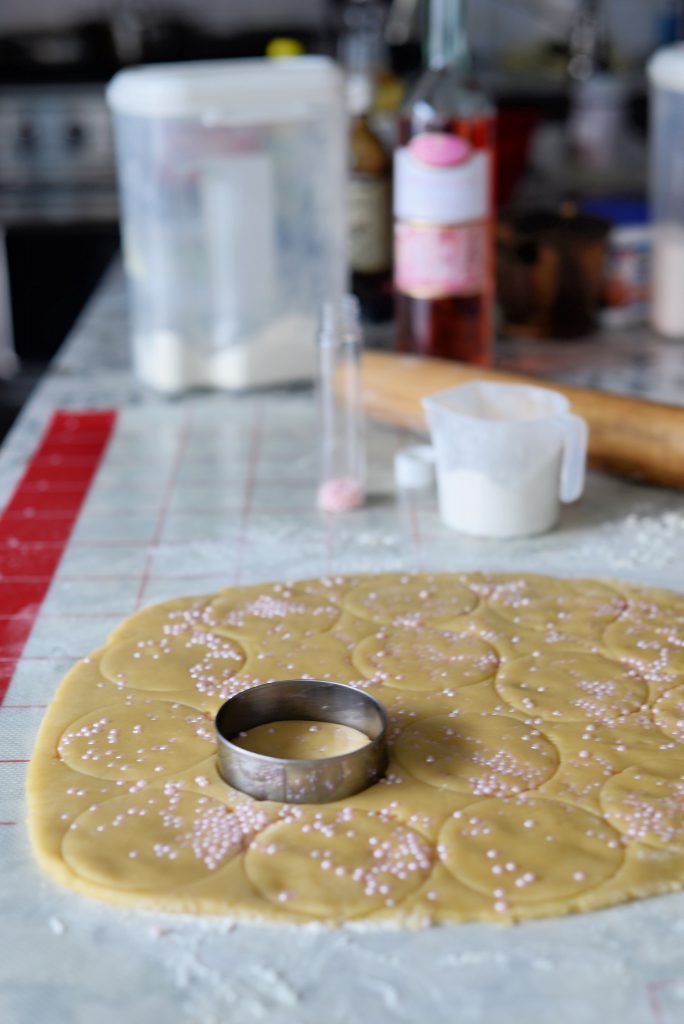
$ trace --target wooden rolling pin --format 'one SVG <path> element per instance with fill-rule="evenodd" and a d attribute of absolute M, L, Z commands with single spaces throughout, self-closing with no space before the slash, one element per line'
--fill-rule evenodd
<path fill-rule="evenodd" d="M 438 391 L 477 379 L 547 386 L 565 395 L 570 401 L 574 412 L 585 418 L 589 426 L 589 457 L 591 465 L 617 475 L 636 478 L 656 484 L 684 489 L 684 407 L 662 404 L 632 397 L 597 391 L 449 361 L 368 351 L 364 355 L 362 368 L 364 411 L 371 417 L 424 434 L 428 430 L 420 399 Z"/>

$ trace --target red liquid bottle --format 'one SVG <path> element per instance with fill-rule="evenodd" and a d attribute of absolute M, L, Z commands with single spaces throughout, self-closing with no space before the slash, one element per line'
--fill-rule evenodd
<path fill-rule="evenodd" d="M 466 0 L 430 0 L 427 57 L 428 67 L 411 92 L 401 117 L 394 171 L 394 241 L 397 342 L 398 350 L 486 365 L 492 361 L 493 338 L 494 266 L 493 262 L 495 109 L 486 97 L 471 86 L 466 26 Z"/>

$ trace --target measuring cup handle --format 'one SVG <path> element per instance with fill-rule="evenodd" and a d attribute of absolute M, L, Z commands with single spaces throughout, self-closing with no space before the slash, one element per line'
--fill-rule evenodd
<path fill-rule="evenodd" d="M 560 486 L 560 498 L 563 503 L 573 502 L 579 498 L 584 490 L 588 435 L 588 428 L 585 420 L 575 414 L 568 414 L 566 418 L 566 434 L 561 467 Z"/>

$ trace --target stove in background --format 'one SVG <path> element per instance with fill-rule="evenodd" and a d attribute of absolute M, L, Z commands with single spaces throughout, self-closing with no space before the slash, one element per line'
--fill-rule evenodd
<path fill-rule="evenodd" d="M 104 95 L 105 84 L 119 65 L 111 34 L 105 25 L 88 25 L 55 32 L 37 32 L 0 38 L 0 241 L 3 247 L 0 280 L 0 356 L 0 371 L 7 378 L 0 381 L 0 435 L 5 433 L 35 383 L 58 348 L 119 245 L 117 200 L 111 131 Z M 18 357 L 18 370 L 11 376 L 10 344 Z"/>
<path fill-rule="evenodd" d="M 275 12 L 272 23 L 260 30 L 240 33 L 233 24 L 231 34 L 205 30 L 180 18 L 160 17 L 161 10 L 122 4 L 110 7 L 111 20 L 0 36 L 0 243 L 0 339 L 0 438 L 5 432 L 41 372 L 56 351 L 119 246 L 118 213 L 111 129 L 104 97 L 105 84 L 120 67 L 137 63 L 262 55 L 270 36 L 296 34 L 311 51 L 318 47 L 317 29 L 287 25 L 287 8 L 276 5 L 286 18 Z M 20 362 L 19 373 L 3 381 L 2 337 L 3 311 L 9 305 L 5 291 L 11 298 L 14 343 Z M 9 273 L 1 272 L 5 252 Z"/>

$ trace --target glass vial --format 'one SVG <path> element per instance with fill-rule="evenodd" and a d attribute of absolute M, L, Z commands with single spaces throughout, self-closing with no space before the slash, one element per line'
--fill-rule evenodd
<path fill-rule="evenodd" d="M 347 511 L 362 506 L 365 496 L 365 463 L 364 422 L 361 395 L 361 361 L 363 342 L 358 299 L 349 295 L 344 297 L 339 308 L 327 304 L 323 310 L 319 339 L 318 354 L 319 358 L 318 397 L 320 447 L 320 471 L 317 505 L 322 511 L 330 513 Z"/>

